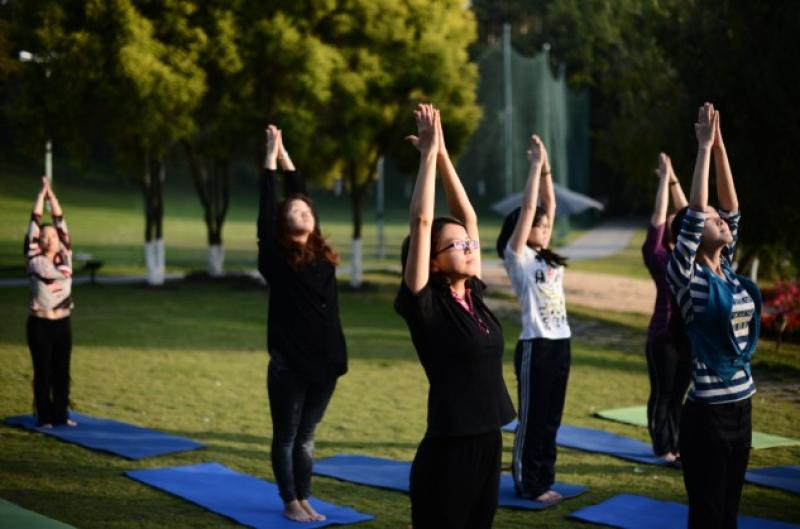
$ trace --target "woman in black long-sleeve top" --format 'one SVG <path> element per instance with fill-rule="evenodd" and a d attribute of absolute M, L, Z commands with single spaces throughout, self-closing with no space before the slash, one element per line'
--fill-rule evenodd
<path fill-rule="evenodd" d="M 338 377 L 347 371 L 346 346 L 340 320 L 335 268 L 339 258 L 321 236 L 317 215 L 301 178 L 283 146 L 281 131 L 272 124 L 267 129 L 267 154 L 264 174 L 261 182 L 258 223 L 259 271 L 271 287 L 268 315 L 268 348 L 270 356 L 267 384 L 273 428 L 271 455 L 272 464 L 287 518 L 298 521 L 325 520 L 324 516 L 316 512 L 307 501 L 311 494 L 310 486 L 315 428 L 321 419 L 331 398 Z M 278 160 L 284 173 L 287 196 L 276 205 L 275 180 Z"/>

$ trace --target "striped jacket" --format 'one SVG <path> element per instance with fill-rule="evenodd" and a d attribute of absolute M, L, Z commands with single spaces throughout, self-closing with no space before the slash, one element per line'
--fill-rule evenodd
<path fill-rule="evenodd" d="M 681 310 L 687 330 L 692 329 L 693 322 L 705 309 L 708 303 L 710 274 L 715 274 L 709 269 L 699 264 L 696 259 L 706 216 L 705 212 L 689 208 L 681 226 L 676 245 L 668 263 L 667 280 Z M 721 264 L 724 285 L 731 291 L 733 303 L 730 320 L 736 345 L 743 351 L 747 346 L 750 335 L 754 331 L 752 323 L 755 312 L 755 303 L 737 277 L 732 267 L 732 263 L 738 240 L 739 212 L 731 213 L 720 210 L 720 216 L 729 226 L 732 236 L 732 242 L 724 247 L 721 254 Z M 751 397 L 756 391 L 749 369 L 739 369 L 727 383 L 707 365 L 698 359 L 695 351 L 693 355 L 692 383 L 688 397 L 692 401 L 711 404 L 739 401 Z M 703 328 L 695 328 L 694 332 L 703 333 Z"/>

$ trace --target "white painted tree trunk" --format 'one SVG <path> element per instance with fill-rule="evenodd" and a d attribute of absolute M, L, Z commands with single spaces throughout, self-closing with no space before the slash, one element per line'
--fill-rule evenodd
<path fill-rule="evenodd" d="M 360 288 L 363 278 L 363 264 L 361 240 L 360 238 L 358 239 L 352 239 L 352 250 L 351 257 L 352 261 L 351 274 L 351 279 L 350 283 L 353 288 Z"/>
<path fill-rule="evenodd" d="M 164 243 L 163 239 L 153 240 L 154 241 L 145 242 L 144 246 L 145 262 L 147 273 L 147 284 L 154 286 L 163 285 L 165 278 L 165 266 Z"/>
<path fill-rule="evenodd" d="M 165 246 L 163 238 L 156 239 L 156 255 L 157 263 L 158 285 L 163 284 L 165 280 Z"/>
<path fill-rule="evenodd" d="M 146 270 L 146 280 L 149 285 L 158 285 L 157 261 L 155 242 L 154 240 L 152 241 L 148 241 L 144 243 L 144 254 Z"/>
<path fill-rule="evenodd" d="M 208 272 L 211 277 L 222 277 L 224 274 L 224 266 L 225 254 L 224 247 L 220 244 L 214 244 L 208 246 Z"/>

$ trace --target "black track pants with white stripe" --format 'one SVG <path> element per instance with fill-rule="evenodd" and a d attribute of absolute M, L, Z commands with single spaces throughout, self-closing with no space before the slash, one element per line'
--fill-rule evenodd
<path fill-rule="evenodd" d="M 519 422 L 514 444 L 512 462 L 512 472 L 517 493 L 521 496 L 534 498 L 549 490 L 555 481 L 556 437 L 563 411 L 571 357 L 570 339 L 553 340 L 542 338 L 518 341 L 515 356 L 515 370 L 518 382 Z"/>

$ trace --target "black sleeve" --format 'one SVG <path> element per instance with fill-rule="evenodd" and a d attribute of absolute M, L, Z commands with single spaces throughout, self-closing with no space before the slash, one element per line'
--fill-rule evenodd
<path fill-rule="evenodd" d="M 295 171 L 283 171 L 286 193 L 287 195 L 292 194 L 297 194 L 308 195 L 305 179 L 300 171 L 295 170 Z"/>
<path fill-rule="evenodd" d="M 428 322 L 433 320 L 435 316 L 433 298 L 433 294 L 430 283 L 425 286 L 421 291 L 415 294 L 409 289 L 404 280 L 402 280 L 394 305 L 396 312 L 409 322 L 420 323 Z"/>
<path fill-rule="evenodd" d="M 273 248 L 276 237 L 276 197 L 275 184 L 276 170 L 265 169 L 260 181 L 259 188 L 259 208 L 257 224 L 258 250 L 258 265 L 260 273 L 266 278 L 265 272 L 268 254 Z"/>

